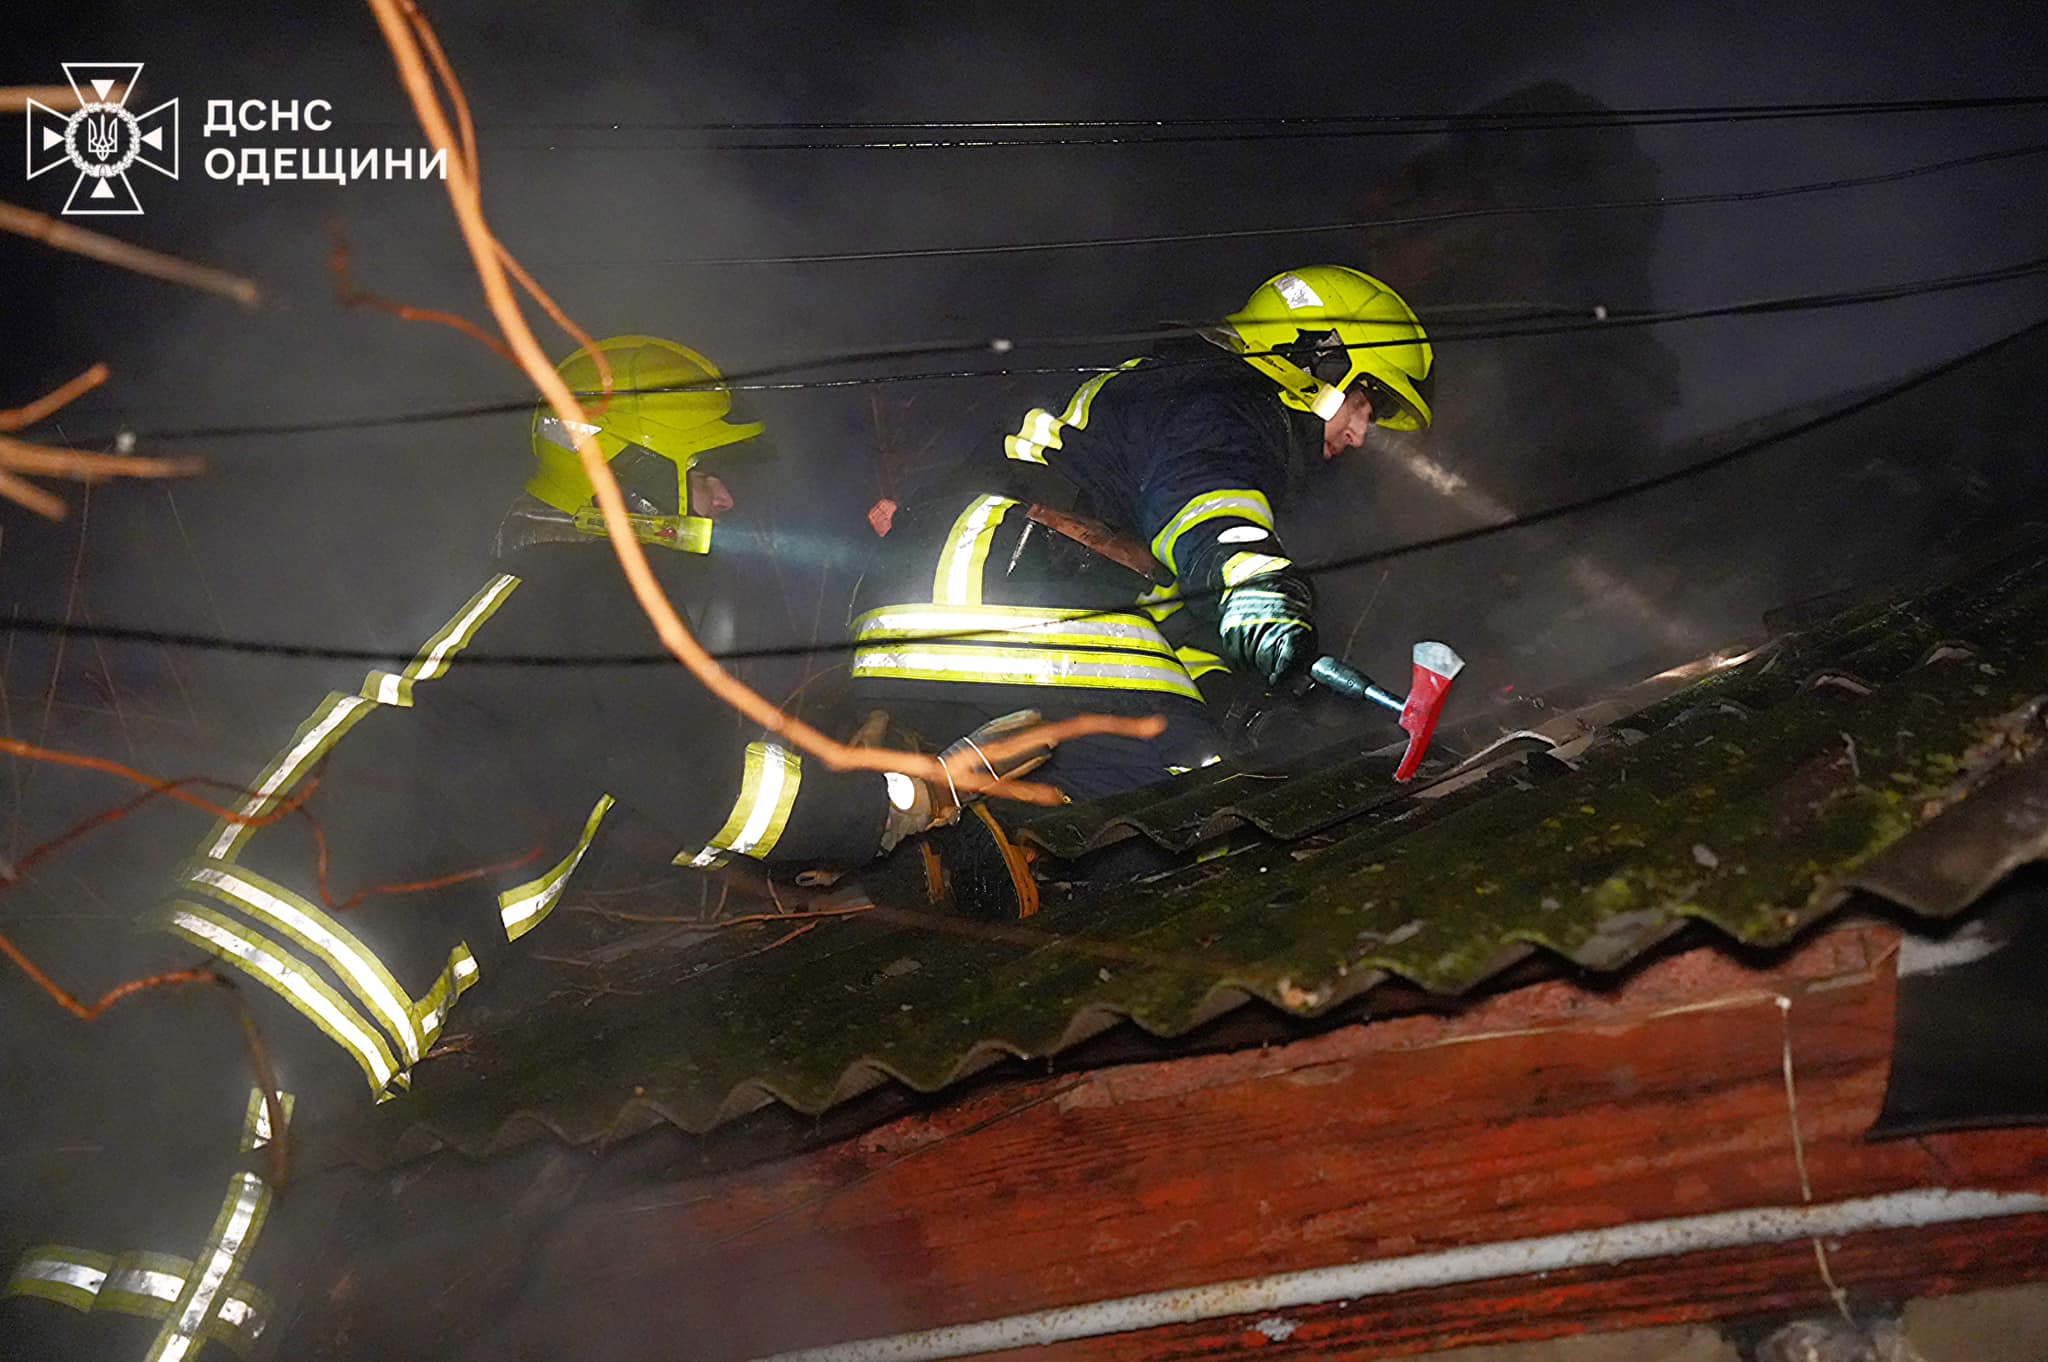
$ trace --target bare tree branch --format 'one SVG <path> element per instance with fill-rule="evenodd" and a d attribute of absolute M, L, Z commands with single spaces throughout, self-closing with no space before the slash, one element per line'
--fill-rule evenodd
<path fill-rule="evenodd" d="M 64 251 L 96 259 L 125 269 L 232 299 L 246 307 L 254 307 L 262 300 L 260 291 L 254 280 L 114 239 L 106 235 L 71 226 L 53 217 L 0 201 L 0 231 L 11 232 Z"/>
<path fill-rule="evenodd" d="M 68 515 L 68 508 L 62 499 L 11 473 L 0 470 L 0 496 L 15 503 L 48 520 L 61 522 Z"/>
<path fill-rule="evenodd" d="M 19 408 L 0 411 L 0 431 L 9 432 L 16 431 L 46 418 L 86 393 L 102 385 L 107 380 L 110 371 L 104 363 L 97 363 L 44 396 Z"/>
<path fill-rule="evenodd" d="M 112 477 L 173 477 L 193 475 L 204 471 L 204 462 L 194 457 L 162 458 L 133 458 L 49 447 L 0 435 L 0 495 L 50 520 L 64 520 L 68 510 L 60 498 L 17 475 L 26 473 L 95 482 Z M 44 396 L 21 407 L 0 412 L 0 431 L 13 431 L 46 418 L 106 381 L 109 371 L 103 363 L 95 365 Z"/>
<path fill-rule="evenodd" d="M 38 445 L 0 435 L 0 469 L 23 473 L 70 478 L 83 481 L 97 481 L 113 477 L 165 478 L 193 476 L 205 472 L 204 460 L 195 456 L 141 457 L 102 454 Z"/>
<path fill-rule="evenodd" d="M 0 86 L 0 114 L 24 114 L 27 110 L 29 100 L 33 100 L 57 112 L 72 111 L 81 106 L 77 95 L 69 85 L 48 86 Z M 116 84 L 105 97 L 105 102 L 118 104 L 124 100 L 129 88 L 126 84 Z"/>

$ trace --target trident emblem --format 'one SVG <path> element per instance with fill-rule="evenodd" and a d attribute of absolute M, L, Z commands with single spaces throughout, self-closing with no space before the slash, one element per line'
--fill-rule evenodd
<path fill-rule="evenodd" d="M 84 120 L 87 148 L 97 160 L 104 163 L 113 161 L 119 144 L 120 125 L 110 113 L 86 114 Z"/>

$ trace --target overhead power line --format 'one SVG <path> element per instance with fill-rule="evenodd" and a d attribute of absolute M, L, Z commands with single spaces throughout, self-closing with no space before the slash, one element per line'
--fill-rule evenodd
<path fill-rule="evenodd" d="M 1458 113 L 1388 113 L 1179 118 L 1113 119 L 746 122 L 625 121 L 511 122 L 491 125 L 500 130 L 602 132 L 666 132 L 683 136 L 738 133 L 782 134 L 778 140 L 684 140 L 675 136 L 656 143 L 584 143 L 561 149 L 578 151 L 701 150 L 738 151 L 963 150 L 1026 146 L 1182 145 L 1200 143 L 1404 136 L 1451 132 L 1509 132 L 1787 121 L 2033 108 L 2048 105 L 2048 93 L 1997 97 L 1656 107 L 1591 111 L 1477 111 Z M 790 134 L 897 132 L 895 138 L 787 140 Z M 919 136 L 915 134 L 978 134 L 982 136 Z"/>
<path fill-rule="evenodd" d="M 1329 234 L 1403 228 L 1498 217 L 1567 215 L 1628 210 L 1647 210 L 1759 201 L 1880 185 L 1976 166 L 2048 154 L 2048 144 L 2034 144 L 1944 160 L 1899 170 L 1748 191 L 1719 191 L 1647 198 L 1540 205 L 1493 206 L 1334 223 L 1126 235 L 984 245 L 887 248 L 851 251 L 619 261 L 612 258 L 535 262 L 531 265 L 553 269 L 597 269 L 765 267 L 1015 255 Z"/>
<path fill-rule="evenodd" d="M 1202 333 L 1203 327 L 1167 326 L 1138 331 L 1015 340 L 1002 338 L 894 346 L 846 352 L 737 372 L 714 382 L 614 390 L 612 396 L 710 390 L 783 392 L 894 385 L 899 383 L 1051 375 L 1092 375 L 1106 371 L 1103 364 L 1008 366 L 854 375 L 841 378 L 790 379 L 783 376 L 828 367 L 950 355 L 1003 355 L 1030 350 L 1138 345 Z M 1473 326 L 1432 329 L 1429 340 L 1436 346 L 1642 327 L 1730 317 L 1827 310 L 1881 303 L 2048 275 L 2048 256 L 1995 268 L 1862 289 L 1748 300 L 1688 309 L 1646 310 L 1595 309 L 1589 314 L 1563 315 L 1547 310 Z M 522 398 L 435 410 L 340 417 L 300 422 L 230 424 L 128 431 L 117 437 L 82 438 L 80 444 L 106 444 L 118 437 L 158 443 L 277 436 L 402 427 L 531 412 L 536 400 Z M 1157 361 L 1162 367 L 1237 363 L 1238 357 L 1219 350 L 1214 357 Z M 1336 347 L 1355 350 L 1408 344 L 1403 337 Z M 603 395 L 594 391 L 578 395 L 593 398 Z"/>
<path fill-rule="evenodd" d="M 1782 429 L 1656 475 L 1500 521 L 1378 549 L 1297 564 L 1304 572 L 1321 577 L 1487 538 L 1565 518 L 1704 477 L 1901 396 L 1998 351 L 2048 331 L 2048 317 L 1888 387 Z M 6 627 L 26 634 L 57 635 L 197 650 L 315 660 L 402 664 L 412 660 L 415 652 L 259 640 L 32 617 L 7 619 Z M 465 652 L 461 665 L 542 668 L 601 668 L 675 665 L 667 652 L 610 656 Z M 727 651 L 716 655 L 722 662 L 850 652 L 858 646 L 852 638 Z M 935 642 L 969 640 L 979 635 L 969 632 L 935 632 L 896 642 Z M 1184 602 L 1200 601 L 1218 593 L 1194 591 L 1179 597 Z M 1125 610 L 1092 612 L 1096 615 L 1129 613 Z"/>

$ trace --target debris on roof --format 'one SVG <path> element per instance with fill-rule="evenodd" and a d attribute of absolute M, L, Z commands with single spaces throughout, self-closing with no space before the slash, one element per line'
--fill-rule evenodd
<path fill-rule="evenodd" d="M 2048 682 L 2048 548 L 2035 547 L 1904 601 L 1861 607 L 1753 651 L 1549 754 L 1548 742 L 1513 739 L 1419 794 L 1385 779 L 1395 758 L 1346 745 L 1272 769 L 1221 767 L 1147 791 L 1036 817 L 1024 835 L 1058 858 L 1140 836 L 1175 856 L 1168 869 L 1133 882 L 1052 884 L 1042 913 L 1020 928 L 882 909 L 823 921 L 796 938 L 727 933 L 687 952 L 643 951 L 604 964 L 601 985 L 570 1003 L 555 999 L 480 1037 L 459 1062 L 423 1065 L 413 1092 L 312 1141 L 320 1155 L 382 1163 L 448 1145 L 475 1156 L 547 1133 L 574 1143 L 611 1141 L 663 1121 L 699 1132 L 774 1100 L 814 1114 L 888 1079 L 931 1092 L 1004 1057 L 1048 1056 L 1126 1018 L 1158 1036 L 1176 1036 L 1254 997 L 1293 1015 L 1316 1015 L 1395 976 L 1438 995 L 1461 994 L 1538 949 L 1592 970 L 1615 970 L 1694 920 L 1743 943 L 1779 945 L 1862 889 L 1932 918 L 1960 912 L 2007 867 L 2042 855 L 2048 824 L 2036 755 Z"/>

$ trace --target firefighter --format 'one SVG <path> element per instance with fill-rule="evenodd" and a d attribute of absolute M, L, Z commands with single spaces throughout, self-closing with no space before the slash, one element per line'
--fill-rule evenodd
<path fill-rule="evenodd" d="M 103 1018 L 93 1036 L 102 1082 L 121 1093 L 105 1176 L 75 1180 L 0 1289 L 0 1331 L 29 1355 L 177 1361 L 215 1345 L 243 1355 L 253 1348 L 301 1275 L 294 1265 L 333 1232 L 316 1189 L 281 1195 L 270 1160 L 281 1121 L 287 1129 L 404 1091 L 459 1000 L 554 912 L 579 868 L 598 859 L 708 866 L 730 857 L 805 864 L 867 861 L 931 820 L 929 792 L 901 775 L 816 770 L 775 742 L 741 742 L 732 714 L 679 666 L 465 666 L 465 652 L 574 657 L 648 656 L 659 644 L 620 576 L 570 433 L 543 407 L 532 422 L 533 474 L 498 528 L 481 584 L 432 608 L 441 623 L 407 665 L 376 669 L 323 697 L 248 783 L 236 815 L 209 828 L 144 925 L 161 935 L 165 970 L 204 960 L 232 984 L 263 1037 L 276 1087 L 254 1082 L 237 1009 L 216 992 L 144 995 Z M 697 564 L 735 500 L 713 465 L 742 457 L 762 427 L 734 422 L 709 360 L 674 342 L 628 335 L 601 342 L 615 393 L 605 401 L 596 358 L 580 351 L 559 367 L 571 387 L 590 395 L 594 432 L 673 599 L 689 602 Z M 270 820 L 316 782 L 301 814 Z"/>
<path fill-rule="evenodd" d="M 1218 759 L 1227 745 L 1207 699 L 1235 668 L 1261 691 L 1290 684 L 1318 657 L 1314 584 L 1285 554 L 1274 513 L 1301 498 L 1322 463 L 1360 445 L 1371 426 L 1413 431 L 1430 424 L 1433 352 L 1415 312 L 1386 284 L 1352 268 L 1320 264 L 1271 277 L 1223 325 L 1087 380 L 1061 409 L 1034 408 L 1003 441 L 1010 477 L 975 468 L 968 486 L 895 512 L 856 606 L 855 694 L 927 736 L 964 733 L 994 715 L 1027 708 L 1050 718 L 1085 712 L 1165 715 L 1169 726 L 1158 740 L 1095 737 L 1063 745 L 1036 775 L 1078 800 L 1118 793 Z M 959 849 L 963 835 L 1002 840 L 1001 827 L 986 812 L 934 837 L 941 855 L 989 862 L 986 848 Z M 1035 894 L 1020 872 L 1004 892 L 973 906 L 1003 916 L 1030 912 Z"/>

